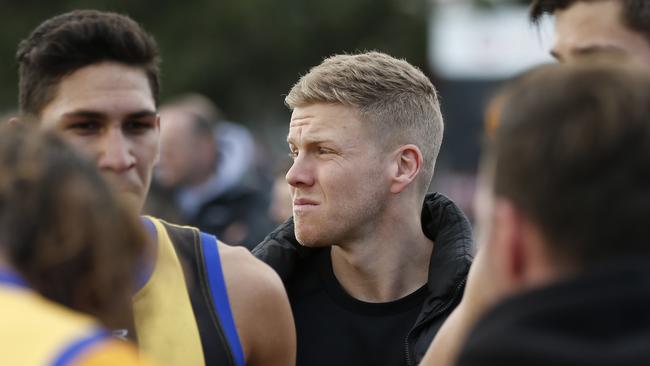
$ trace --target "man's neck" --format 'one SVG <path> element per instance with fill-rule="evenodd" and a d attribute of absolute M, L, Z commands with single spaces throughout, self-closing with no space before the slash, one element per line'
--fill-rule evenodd
<path fill-rule="evenodd" d="M 408 217 L 402 217 L 385 220 L 391 224 L 379 225 L 372 235 L 364 237 L 360 240 L 333 246 L 331 251 L 332 265 L 335 276 L 344 289 L 356 299 L 368 302 L 389 302 L 405 297 L 427 283 L 430 257 L 433 249 L 433 243 L 423 234 L 419 212 Z"/>

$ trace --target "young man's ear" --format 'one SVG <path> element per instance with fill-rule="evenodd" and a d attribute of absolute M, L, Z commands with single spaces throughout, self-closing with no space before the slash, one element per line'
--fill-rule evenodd
<path fill-rule="evenodd" d="M 528 257 L 529 253 L 525 233 L 525 220 L 520 211 L 511 201 L 501 198 L 496 198 L 494 205 L 494 234 L 493 243 L 497 252 L 495 253 L 501 272 L 501 278 L 506 292 L 510 292 L 519 288 L 524 283 L 528 264 Z"/>
<path fill-rule="evenodd" d="M 419 148 L 415 145 L 411 144 L 407 144 L 400 147 L 394 154 L 394 158 L 392 163 L 391 176 L 392 183 L 390 189 L 391 193 L 399 193 L 408 187 L 417 177 L 422 167 L 423 161 L 423 157 Z"/>

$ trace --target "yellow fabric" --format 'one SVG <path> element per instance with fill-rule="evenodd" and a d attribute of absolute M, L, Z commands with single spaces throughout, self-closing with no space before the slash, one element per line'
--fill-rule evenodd
<path fill-rule="evenodd" d="M 134 297 L 134 312 L 137 336 L 141 350 L 158 364 L 164 366 L 204 366 L 204 359 L 199 332 L 196 323 L 184 277 L 183 270 L 170 239 L 163 225 L 158 219 L 148 217 L 154 224 L 157 234 L 157 255 L 155 267 L 149 280 L 144 286 Z"/>
<path fill-rule="evenodd" d="M 87 351 L 82 353 L 78 358 L 71 366 L 112 366 L 121 365 L 136 366 L 154 366 L 146 360 L 141 358 L 133 345 L 125 342 L 115 340 L 111 340 L 91 347 Z"/>
<path fill-rule="evenodd" d="M 41 366 L 50 365 L 70 346 L 74 343 L 93 334 L 98 328 L 97 324 L 89 317 L 72 311 L 46 299 L 27 289 L 14 287 L 0 286 L 0 365 Z M 110 357 L 110 349 L 100 351 L 102 358 Z M 128 366 L 137 365 L 136 363 L 123 362 L 119 364 Z"/>

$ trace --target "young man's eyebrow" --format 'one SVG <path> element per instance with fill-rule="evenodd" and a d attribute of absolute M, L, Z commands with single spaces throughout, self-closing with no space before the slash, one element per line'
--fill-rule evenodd
<path fill-rule="evenodd" d="M 77 110 L 65 113 L 63 117 L 71 118 L 76 117 L 81 117 L 99 119 L 105 118 L 108 115 L 104 114 L 106 113 L 89 110 L 85 110 Z M 129 113 L 126 117 L 135 119 L 151 117 L 157 115 L 157 112 L 152 110 L 141 110 L 133 113 Z"/>
<path fill-rule="evenodd" d="M 143 110 L 141 111 L 140 111 L 128 114 L 127 117 L 136 119 L 141 118 L 154 117 L 158 114 L 157 113 L 156 111 L 148 110 Z"/>
<path fill-rule="evenodd" d="M 63 115 L 64 118 L 81 117 L 98 119 L 103 118 L 106 116 L 104 113 L 96 112 L 97 111 L 83 110 L 76 110 L 74 111 L 68 112 L 64 114 Z"/>

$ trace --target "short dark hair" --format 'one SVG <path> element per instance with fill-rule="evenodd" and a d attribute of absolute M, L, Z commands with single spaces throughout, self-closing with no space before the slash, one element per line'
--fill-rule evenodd
<path fill-rule="evenodd" d="M 549 252 L 557 259 L 575 265 L 586 267 L 608 259 L 634 255 L 650 256 L 650 246 L 647 242 L 650 237 L 650 143 L 650 78 L 641 71 L 601 62 L 597 63 L 566 65 L 548 65 L 526 74 L 507 88 L 499 125 L 488 144 L 487 164 L 494 169 L 494 195 L 508 198 L 528 217 L 539 226 L 548 244 Z"/>
<path fill-rule="evenodd" d="M 158 47 L 153 37 L 148 34 L 133 20 L 127 16 L 115 13 L 92 10 L 77 10 L 56 16 L 43 22 L 24 40 L 20 42 L 16 56 L 19 66 L 19 106 L 23 114 L 39 115 L 43 108 L 54 98 L 58 85 L 62 78 L 86 66 L 105 61 L 112 61 L 131 66 L 141 67 L 146 73 L 154 100 L 157 106 L 160 90 L 159 63 L 160 63 Z"/>
<path fill-rule="evenodd" d="M 622 5 L 622 19 L 625 25 L 632 30 L 643 34 L 650 43 L 650 1 L 644 0 L 533 0 L 530 7 L 529 15 L 532 22 L 537 23 L 544 14 L 553 14 L 558 10 L 562 10 L 567 8 L 578 2 L 601 1 L 619 1 Z"/>

